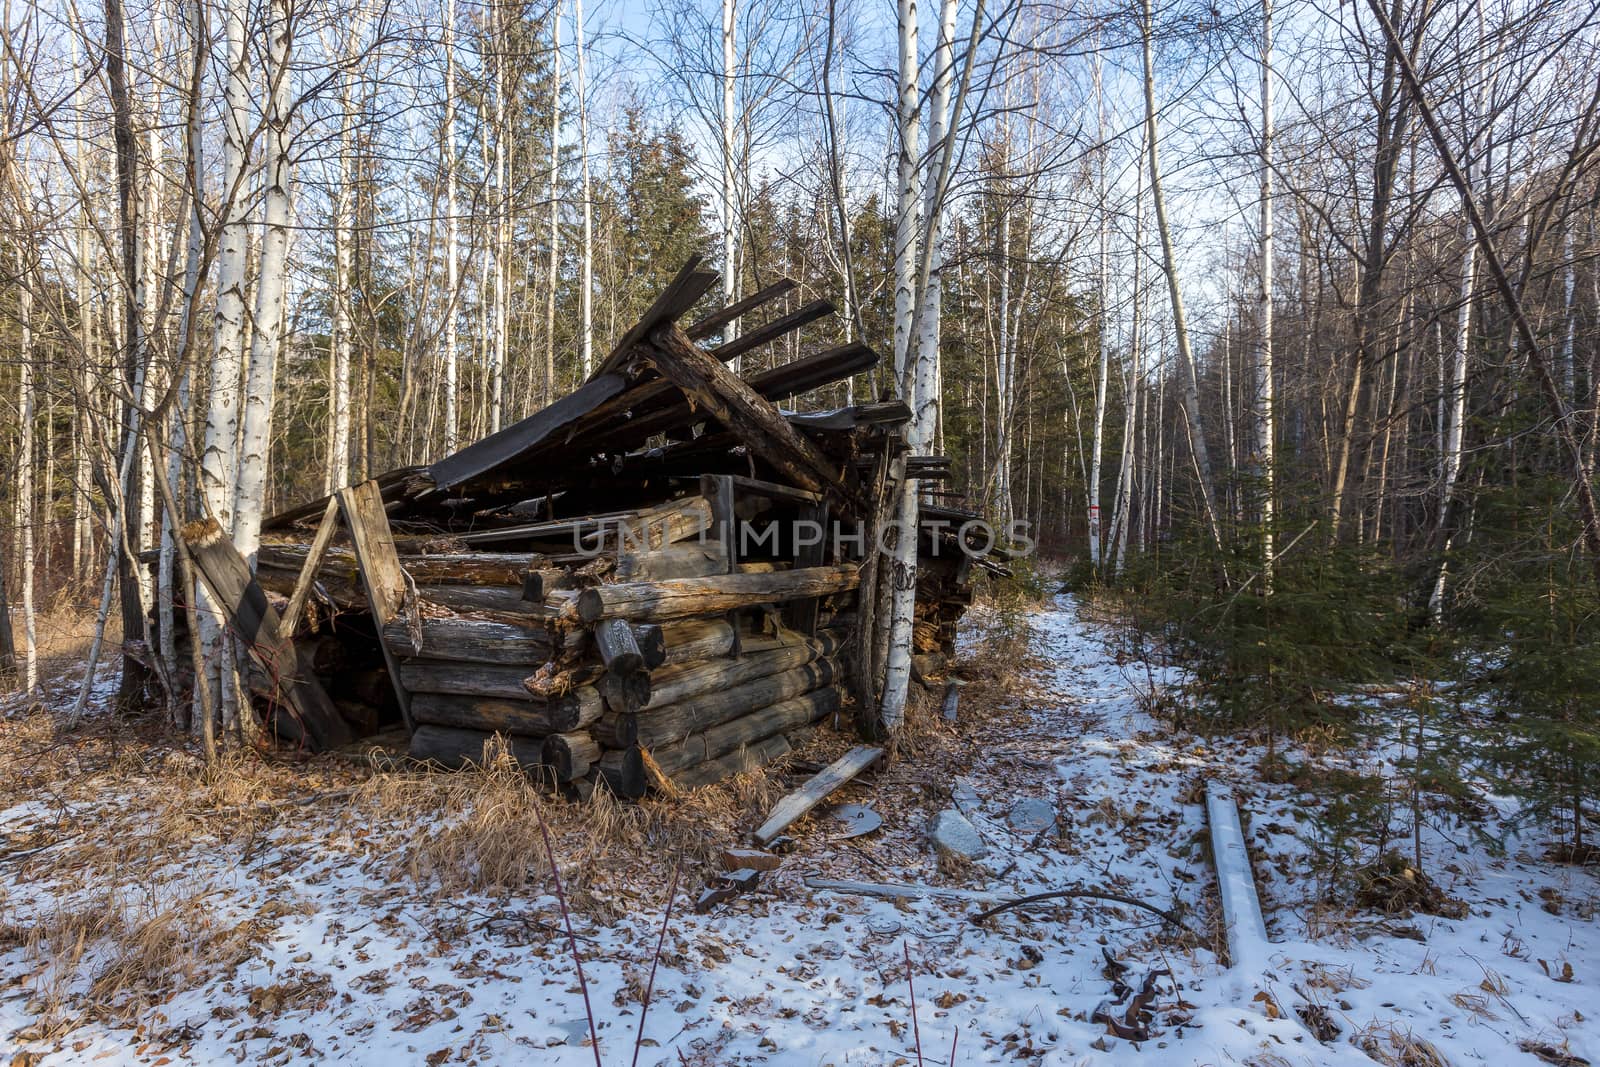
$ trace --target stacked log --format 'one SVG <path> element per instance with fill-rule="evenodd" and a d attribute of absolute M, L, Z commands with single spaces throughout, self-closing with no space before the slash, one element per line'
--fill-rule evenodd
<path fill-rule="evenodd" d="M 481 758 L 483 746 L 495 733 L 506 735 L 514 759 L 556 783 L 584 789 L 601 780 L 618 796 L 635 800 L 651 788 L 693 788 L 760 764 L 788 749 L 782 737 L 839 709 L 843 630 L 821 629 L 814 637 L 781 626 L 769 608 L 801 597 L 848 596 L 855 583 L 855 568 L 847 565 L 763 570 L 638 580 L 644 574 L 681 574 L 691 557 L 727 560 L 699 546 L 666 544 L 606 569 L 634 580 L 590 584 L 560 603 L 523 604 L 523 613 L 427 615 L 414 625 L 398 620 L 385 630 L 417 724 L 409 752 L 414 758 L 456 767 Z M 423 611 L 439 610 L 430 593 Z"/>

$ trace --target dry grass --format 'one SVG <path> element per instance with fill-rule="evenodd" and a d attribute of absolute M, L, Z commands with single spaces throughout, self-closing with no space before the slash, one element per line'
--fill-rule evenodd
<path fill-rule="evenodd" d="M 1402 1030 L 1391 1022 L 1374 1020 L 1357 1031 L 1352 1037 L 1353 1043 L 1375 1061 L 1388 1067 L 1450 1067 L 1449 1062 L 1435 1046 L 1407 1030 Z"/>

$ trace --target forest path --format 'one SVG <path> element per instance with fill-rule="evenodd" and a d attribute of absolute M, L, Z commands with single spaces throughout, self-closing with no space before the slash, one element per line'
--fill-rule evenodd
<path fill-rule="evenodd" d="M 1600 889 L 1592 872 L 1550 867 L 1504 826 L 1506 851 L 1494 852 L 1437 812 L 1427 837 L 1430 871 L 1471 909 L 1463 918 L 1389 917 L 1317 901 L 1325 885 L 1310 861 L 1321 809 L 1299 787 L 1258 781 L 1263 747 L 1249 740 L 1186 735 L 1149 710 L 1182 700 L 1183 673 L 1154 662 L 1123 633 L 1064 596 L 1020 616 L 977 612 L 962 651 L 972 676 L 956 729 L 924 721 L 910 751 L 839 796 L 877 809 L 883 829 L 849 841 L 823 812 L 796 826 L 797 847 L 759 888 L 700 916 L 689 911 L 700 874 L 687 875 L 665 935 L 638 1062 L 657 1066 L 950 1064 L 967 1064 L 1325 1064 L 1378 1062 L 1430 1064 L 1414 1043 L 1426 1039 L 1449 1064 L 1536 1065 L 1535 1047 L 1600 1061 L 1600 1021 L 1592 987 L 1600 977 Z M 409 850 L 419 832 L 448 833 L 463 809 L 334 803 L 277 808 L 241 832 L 204 834 L 218 797 L 173 797 L 142 758 L 95 778 L 61 777 L 62 807 L 25 799 L 0 812 L 0 824 L 11 837 L 51 835 L 64 817 L 117 843 L 115 851 L 73 836 L 28 863 L 57 858 L 0 887 L 0 994 L 0 1049 L 46 1054 L 42 1063 L 515 1063 L 579 1067 L 596 1062 L 574 962 L 554 897 L 537 880 L 508 893 L 434 891 Z M 604 1067 L 631 1063 L 670 879 L 654 854 L 620 860 L 628 874 L 594 882 L 573 919 Z M 1271 938 L 1265 972 L 1242 981 L 1219 966 L 1202 794 L 1208 777 L 1237 784 Z M 1135 986 L 1160 969 L 1147 1041 L 1111 1037 L 1091 1016 L 1112 993 L 1107 953 Z M 54 974 L 69 1005 L 95 1001 L 94 979 L 113 970 L 160 995 L 129 1024 L 75 1007 L 70 1025 L 47 1027 Z M 1181 914 L 1192 935 L 1176 936 L 1147 911 L 1104 900 L 1073 900 L 1009 912 L 974 926 L 978 900 L 1074 888 L 1117 893 Z M 928 837 L 932 817 L 952 805 L 965 810 L 989 851 L 974 864 L 941 870 Z M 970 896 L 891 900 L 812 890 L 815 877 L 957 890 Z M 73 933 L 72 915 L 121 933 L 80 944 L 81 958 L 28 950 L 29 927 Z M 1326 769 L 1383 766 L 1383 749 L 1309 753 L 1280 746 L 1292 759 Z M 1309 1001 L 1330 1028 L 1323 1044 L 1248 992 L 1258 984 L 1287 1012 Z M 688 800 L 638 811 L 648 835 L 696 810 Z M 1018 801 L 1054 807 L 1055 827 L 1013 824 Z M 284 788 L 311 790 L 303 772 L 285 770 Z M 437 775 L 416 785 L 446 787 L 461 780 Z M 849 746 L 849 737 L 828 735 L 818 748 Z M 42 722 L 38 750 L 55 745 Z"/>

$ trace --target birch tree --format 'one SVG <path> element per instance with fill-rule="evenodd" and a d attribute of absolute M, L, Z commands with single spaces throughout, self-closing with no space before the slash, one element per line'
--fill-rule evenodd
<path fill-rule="evenodd" d="M 1259 290 L 1257 300 L 1257 334 L 1251 412 L 1254 433 L 1253 462 L 1258 483 L 1256 509 L 1262 537 L 1263 590 L 1271 593 L 1274 562 L 1274 439 L 1275 435 L 1273 325 L 1274 273 L 1272 59 L 1272 0 L 1262 0 L 1260 95 L 1261 116 L 1259 177 Z"/>
<path fill-rule="evenodd" d="M 267 26 L 266 82 L 268 93 L 266 164 L 261 243 L 248 373 L 245 386 L 232 537 L 241 554 L 253 564 L 264 512 L 270 454 L 276 370 L 284 323 L 286 273 L 290 237 L 291 95 L 290 55 L 294 28 L 289 0 L 270 0 Z"/>

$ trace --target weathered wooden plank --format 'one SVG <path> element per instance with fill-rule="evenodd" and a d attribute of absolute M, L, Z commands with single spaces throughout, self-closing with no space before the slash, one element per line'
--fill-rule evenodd
<path fill-rule="evenodd" d="M 724 619 L 687 619 L 682 621 L 665 623 L 659 627 L 665 648 L 661 665 L 673 666 L 726 656 L 732 651 L 735 636 L 732 625 Z"/>
<path fill-rule="evenodd" d="M 791 279 L 784 278 L 743 299 L 728 305 L 708 315 L 689 326 L 685 332 L 692 339 L 698 341 L 717 333 L 725 326 L 751 311 L 784 295 L 798 287 L 798 283 Z"/>
<path fill-rule="evenodd" d="M 650 551 L 620 551 L 614 576 L 617 581 L 654 581 L 698 577 L 727 573 L 729 568 L 725 548 L 720 542 L 710 541 L 704 544 L 692 542 L 671 545 Z"/>
<path fill-rule="evenodd" d="M 458 611 L 489 611 L 511 616 L 522 616 L 532 620 L 553 619 L 576 594 L 576 590 L 552 590 L 542 603 L 530 603 L 523 598 L 523 590 L 519 587 L 487 587 L 427 584 L 417 586 L 418 597 L 425 602 Z"/>
<path fill-rule="evenodd" d="M 807 568 L 771 573 L 741 573 L 655 582 L 609 584 L 582 591 L 575 600 L 574 616 L 589 624 L 604 618 L 621 617 L 636 621 L 657 621 L 716 614 L 761 603 L 777 603 L 799 598 L 826 596 L 854 589 L 859 581 L 858 567 L 852 565 Z"/>
<path fill-rule="evenodd" d="M 514 460 L 560 432 L 624 389 L 628 383 L 623 376 L 602 372 L 545 408 L 430 465 L 426 471 L 438 492 L 460 484 Z"/>
<path fill-rule="evenodd" d="M 594 766 L 601 778 L 617 797 L 624 799 L 640 799 L 648 789 L 642 750 L 636 745 L 625 749 L 605 750 Z"/>
<path fill-rule="evenodd" d="M 597 721 L 604 710 L 593 688 L 582 687 L 559 699 L 543 702 L 420 692 L 413 694 L 413 714 L 418 723 L 538 737 L 582 729 Z"/>
<path fill-rule="evenodd" d="M 282 633 L 284 638 L 292 640 L 303 618 L 306 600 L 315 581 L 323 558 L 337 529 L 338 513 L 338 501 L 334 498 L 330 498 L 307 552 L 307 556 L 290 596 L 283 617 Z"/>
<path fill-rule="evenodd" d="M 643 670 L 624 673 L 608 671 L 600 678 L 597 687 L 607 707 L 614 712 L 629 713 L 637 712 L 651 700 L 652 683 L 650 674 Z"/>
<path fill-rule="evenodd" d="M 627 674 L 645 670 L 645 661 L 632 628 L 624 619 L 608 619 L 597 623 L 593 630 L 595 644 L 608 671 L 620 674 Z"/>
<path fill-rule="evenodd" d="M 633 447 L 658 433 L 687 426 L 706 418 L 703 410 L 686 400 L 672 383 L 657 380 L 617 397 L 610 405 L 609 419 L 595 429 L 583 431 L 573 443 L 589 450 L 604 446 L 609 450 Z M 880 357 L 864 344 L 854 341 L 756 374 L 747 380 L 751 388 L 770 401 L 791 396 L 867 371 L 877 364 Z"/>
<path fill-rule="evenodd" d="M 417 582 L 423 584 L 495 585 L 515 586 L 521 583 L 523 574 L 530 569 L 553 566 L 567 561 L 536 553 L 502 553 L 479 551 L 458 553 L 400 553 L 401 567 Z M 297 572 L 303 571 L 310 548 L 305 543 L 266 542 L 258 549 L 258 566 Z M 342 545 L 333 545 L 324 552 L 316 576 L 318 581 L 333 584 L 358 582 L 354 551 Z M 589 557 L 580 557 L 580 562 L 586 562 Z"/>
<path fill-rule="evenodd" d="M 696 695 L 732 688 L 760 678 L 790 670 L 837 651 L 839 642 L 836 635 L 826 633 L 810 639 L 787 633 L 780 647 L 731 659 L 714 660 L 656 671 L 651 678 L 651 694 L 641 710 L 648 711 L 680 703 Z"/>
<path fill-rule="evenodd" d="M 656 624 L 635 624 L 631 626 L 636 644 L 642 656 L 644 669 L 652 670 L 663 665 L 667 659 L 667 649 L 663 626 Z"/>
<path fill-rule="evenodd" d="M 262 531 L 283 531 L 306 520 L 319 517 L 324 511 L 328 502 L 334 498 L 334 494 L 329 494 L 268 517 L 262 521 Z M 379 483 L 384 501 L 388 504 L 399 501 L 405 494 L 408 485 L 414 479 L 425 474 L 426 466 L 408 466 L 388 471 L 375 476 L 375 480 Z"/>
<path fill-rule="evenodd" d="M 881 748 L 857 745 L 808 781 L 804 786 L 780 800 L 774 807 L 766 820 L 752 835 L 755 841 L 762 846 L 768 845 L 790 825 L 815 807 L 830 794 L 854 778 L 880 758 L 884 752 Z"/>
<path fill-rule="evenodd" d="M 812 322 L 834 313 L 835 307 L 828 299 L 818 299 L 762 325 L 741 333 L 738 337 L 710 350 L 712 356 L 723 363 L 727 363 L 744 354 L 784 336 Z M 686 340 L 691 340 L 685 333 Z"/>
<path fill-rule="evenodd" d="M 231 540 L 225 536 L 214 519 L 207 519 L 186 525 L 181 532 L 204 583 L 214 599 L 227 613 L 227 629 L 236 637 L 263 672 L 275 695 L 295 715 L 309 745 L 318 750 L 350 742 L 352 734 L 293 642 L 282 638 L 279 617 Z"/>
<path fill-rule="evenodd" d="M 515 700 L 535 701 L 539 699 L 527 688 L 527 681 L 533 674 L 525 667 L 519 666 L 413 659 L 401 664 L 400 669 L 405 685 L 414 692 L 448 693 Z M 594 692 L 591 687 L 584 686 L 573 690 L 585 689 Z"/>
<path fill-rule="evenodd" d="M 675 384 L 789 480 L 803 488 L 846 496 L 847 492 L 834 465 L 811 441 L 788 424 L 776 407 L 720 363 L 716 358 L 696 346 L 674 324 L 666 324 L 652 332 L 649 356 L 659 373 Z"/>
<path fill-rule="evenodd" d="M 843 431 L 871 425 L 898 425 L 909 421 L 912 414 L 909 406 L 902 400 L 889 400 L 825 411 L 811 412 L 786 412 L 785 416 L 791 425 L 810 430 Z"/>
<path fill-rule="evenodd" d="M 690 257 L 668 285 L 655 299 L 638 322 L 627 331 L 597 368 L 592 379 L 608 374 L 622 367 L 630 357 L 634 349 L 654 329 L 663 322 L 675 321 L 716 284 L 720 277 L 715 271 L 698 271 L 701 257 L 696 255 Z"/>
<path fill-rule="evenodd" d="M 586 775 L 593 764 L 601 759 L 601 748 L 588 733 L 579 731 L 553 734 L 544 740 L 542 751 L 542 762 L 550 768 L 557 781 L 564 783 Z"/>
<path fill-rule="evenodd" d="M 591 550 L 603 546 L 614 546 L 621 552 L 661 551 L 676 543 L 692 539 L 703 540 L 701 535 L 711 527 L 713 516 L 709 502 L 699 496 L 688 496 L 646 509 L 627 519 L 607 524 L 584 538 L 586 544 Z"/>
<path fill-rule="evenodd" d="M 401 613 L 407 590 L 407 579 L 400 565 L 378 485 L 375 480 L 369 480 L 357 486 L 339 490 L 337 497 L 353 545 L 380 645 L 407 729 L 415 728 L 410 711 L 410 697 L 397 670 L 397 657 L 382 635 L 384 630 Z"/>

